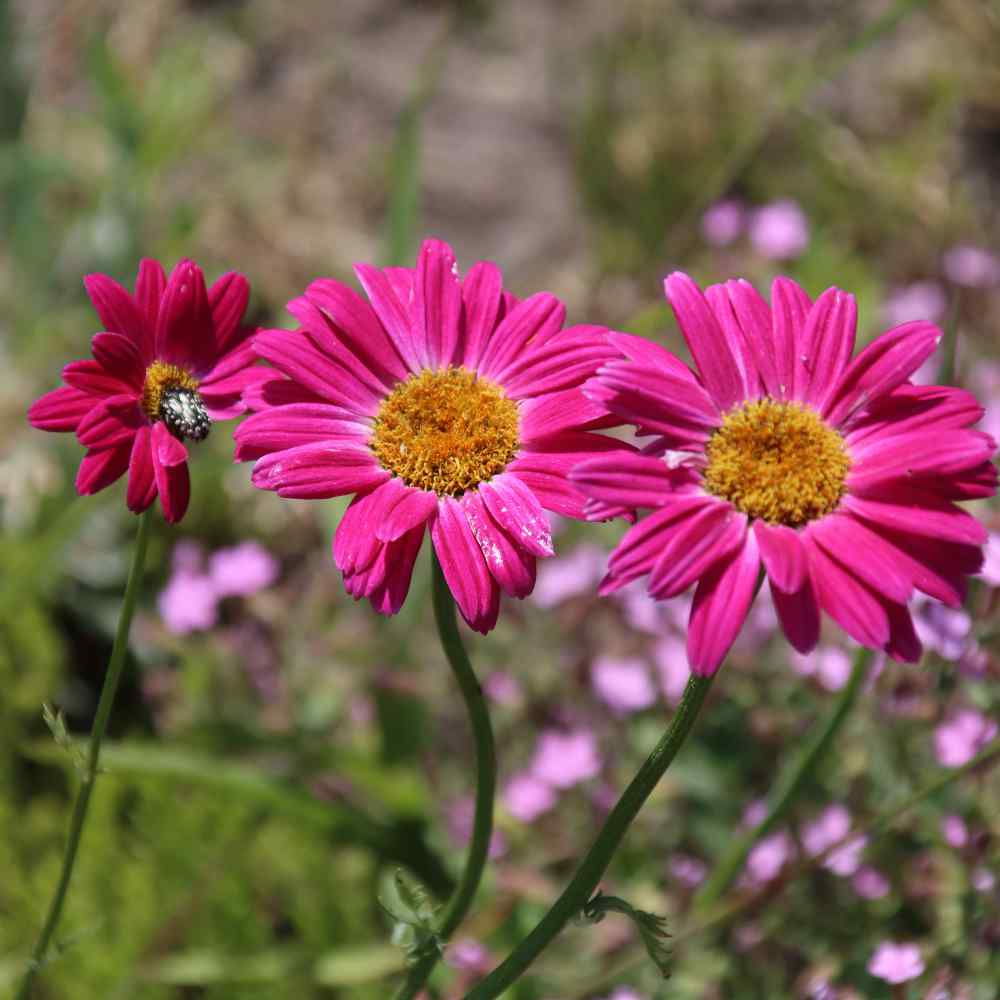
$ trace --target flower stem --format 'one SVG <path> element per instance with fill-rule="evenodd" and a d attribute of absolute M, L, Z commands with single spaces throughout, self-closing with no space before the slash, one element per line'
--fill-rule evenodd
<path fill-rule="evenodd" d="M 437 923 L 437 939 L 412 965 L 405 981 L 396 996 L 396 1000 L 410 1000 L 417 995 L 429 977 L 440 955 L 438 943 L 446 941 L 461 923 L 468 911 L 481 879 L 487 861 L 492 831 L 497 769 L 492 728 L 486 702 L 459 635 L 454 602 L 438 560 L 435 554 L 432 560 L 434 612 L 442 646 L 464 699 L 474 737 L 477 775 L 473 829 L 465 867 L 458 885 Z"/>
<path fill-rule="evenodd" d="M 694 899 L 695 910 L 702 912 L 718 900 L 742 868 L 750 851 L 756 842 L 773 830 L 783 817 L 817 764 L 823 757 L 848 716 L 855 703 L 872 657 L 872 650 L 861 646 L 855 656 L 851 673 L 824 725 L 817 732 L 813 739 L 779 776 L 770 795 L 769 809 L 763 820 L 744 835 L 731 841 L 728 849 L 719 860 Z"/>
<path fill-rule="evenodd" d="M 586 906 L 630 825 L 674 758 L 690 732 L 710 688 L 713 677 L 693 677 L 689 680 L 682 699 L 668 728 L 616 804 L 566 889 L 527 937 L 517 946 L 507 959 L 467 994 L 464 1000 L 492 1000 L 518 979 L 534 960 L 558 934 L 566 924 Z"/>
<path fill-rule="evenodd" d="M 98 773 L 101 746 L 124 665 L 130 629 L 145 558 L 152 512 L 150 507 L 140 516 L 133 554 L 116 633 L 91 733 L 86 761 L 81 774 L 81 782 L 72 814 L 61 874 L 42 929 L 28 964 L 27 970 L 17 995 L 17 1000 L 26 1000 L 30 996 L 35 976 L 44 963 L 51 939 L 59 922 L 69 887 L 93 789 Z"/>

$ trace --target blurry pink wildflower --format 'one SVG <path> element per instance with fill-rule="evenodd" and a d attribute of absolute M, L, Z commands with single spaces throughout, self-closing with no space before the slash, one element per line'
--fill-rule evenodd
<path fill-rule="evenodd" d="M 545 561 L 539 568 L 536 583 L 531 600 L 542 608 L 549 608 L 579 595 L 592 593 L 603 573 L 608 553 L 597 546 L 584 543 L 578 546 L 568 553 Z"/>
<path fill-rule="evenodd" d="M 944 315 L 947 305 L 947 300 L 945 292 L 941 285 L 933 281 L 922 281 L 894 289 L 883 304 L 881 312 L 882 322 L 891 327 L 914 321 L 924 320 L 937 323 Z"/>
<path fill-rule="evenodd" d="M 653 647 L 653 658 L 659 675 L 661 688 L 668 704 L 675 705 L 679 702 L 690 677 L 684 641 L 679 637 L 667 635 L 658 640 Z"/>
<path fill-rule="evenodd" d="M 935 728 L 934 733 L 935 752 L 939 762 L 945 767 L 959 767 L 971 761 L 997 733 L 998 729 L 997 723 L 973 709 L 961 709 Z"/>
<path fill-rule="evenodd" d="M 741 816 L 741 825 L 745 827 L 752 828 L 760 824 L 765 818 L 768 812 L 768 805 L 766 799 L 761 798 L 759 799 L 751 800 L 745 807 Z"/>
<path fill-rule="evenodd" d="M 185 634 L 198 630 L 211 629 L 217 622 L 217 596 L 210 578 L 200 573 L 183 569 L 174 572 L 158 597 L 158 610 L 167 629 L 175 634 Z"/>
<path fill-rule="evenodd" d="M 818 649 L 807 655 L 793 653 L 792 660 L 793 668 L 803 676 L 814 677 L 824 689 L 831 692 L 839 690 L 847 683 L 851 670 L 851 659 L 842 648 L 831 646 L 826 646 Z"/>
<path fill-rule="evenodd" d="M 980 575 L 991 587 L 1000 587 L 1000 533 L 990 532 L 984 552 L 984 561 Z"/>
<path fill-rule="evenodd" d="M 271 585 L 277 578 L 280 567 L 276 558 L 257 542 L 249 541 L 232 547 L 220 549 L 213 553 L 209 562 L 209 576 L 218 597 L 237 596 L 248 596 Z"/>
<path fill-rule="evenodd" d="M 746 211 L 742 203 L 736 199 L 726 199 L 713 204 L 704 214 L 701 221 L 701 232 L 705 240 L 711 245 L 719 247 L 727 246 L 739 237 L 746 223 Z"/>
<path fill-rule="evenodd" d="M 589 730 L 583 728 L 567 732 L 546 729 L 539 737 L 530 770 L 534 777 L 558 789 L 563 789 L 596 776 L 600 773 L 602 764 L 594 734 Z"/>
<path fill-rule="evenodd" d="M 287 498 L 320 499 L 355 494 L 335 533 L 334 558 L 354 599 L 368 598 L 379 613 L 396 614 L 406 597 L 416 557 L 427 532 L 460 612 L 472 628 L 486 634 L 497 622 L 501 592 L 523 599 L 535 585 L 536 559 L 554 554 L 547 511 L 582 519 L 585 497 L 566 477 L 570 466 L 594 453 L 622 453 L 628 445 L 588 431 L 610 424 L 605 406 L 582 395 L 581 385 L 614 351 L 600 326 L 563 327 L 566 308 L 554 296 L 541 292 L 522 301 L 504 291 L 498 267 L 480 261 L 461 279 L 451 247 L 431 238 L 421 245 L 416 268 L 355 267 L 369 301 L 336 280 L 318 279 L 287 306 L 302 326 L 299 330 L 263 330 L 253 341 L 258 354 L 274 366 L 274 376 L 247 400 L 257 412 L 236 429 L 237 459 L 255 460 L 252 483 Z"/>
<path fill-rule="evenodd" d="M 959 244 L 947 251 L 942 257 L 942 267 L 949 280 L 956 284 L 967 287 L 986 288 L 1000 284 L 1000 257 L 985 249 L 971 244 Z"/>
<path fill-rule="evenodd" d="M 827 869 L 842 877 L 849 877 L 858 871 L 862 855 L 867 844 L 867 837 L 862 834 L 849 840 L 832 851 L 826 858 L 823 863 Z"/>
<path fill-rule="evenodd" d="M 746 620 L 763 566 L 782 628 L 795 649 L 808 653 L 818 644 L 821 607 L 857 642 L 904 661 L 916 661 L 922 653 L 906 604 L 916 588 L 955 608 L 961 605 L 968 575 L 979 571 L 986 529 L 953 501 L 991 496 L 996 490 L 995 441 L 972 428 L 983 412 L 973 396 L 957 388 L 912 386 L 907 378 L 932 353 L 942 334 L 932 323 L 909 323 L 879 336 L 852 361 L 857 311 L 852 295 L 830 288 L 815 303 L 789 278 L 775 279 L 771 306 L 744 280 L 701 290 L 685 275 L 676 272 L 665 280 L 666 291 L 696 363 L 698 374 L 661 346 L 617 332 L 608 336 L 624 357 L 605 363 L 585 392 L 653 438 L 643 451 L 585 460 L 570 473 L 596 504 L 595 516 L 642 506 L 654 511 L 629 530 L 612 555 L 600 592 L 607 595 L 647 574 L 650 595 L 664 601 L 696 585 L 688 630 L 688 655 L 693 673 L 709 675 L 716 671 Z"/>
<path fill-rule="evenodd" d="M 447 945 L 444 954 L 444 959 L 449 965 L 462 971 L 480 973 L 487 971 L 492 967 L 493 959 L 487 948 L 480 942 L 472 938 L 462 938 Z"/>
<path fill-rule="evenodd" d="M 959 849 L 966 846 L 969 841 L 969 835 L 968 828 L 963 818 L 954 814 L 949 814 L 941 819 L 941 831 L 945 840 L 952 848 Z"/>
<path fill-rule="evenodd" d="M 451 803 L 447 810 L 446 815 L 449 834 L 456 843 L 463 845 L 468 844 L 472 833 L 474 818 L 474 800 L 470 797 L 463 797 Z M 503 856 L 507 850 L 507 843 L 502 831 L 494 830 L 491 836 L 488 853 L 489 857 L 494 859 Z"/>
<path fill-rule="evenodd" d="M 687 888 L 693 889 L 702 883 L 707 873 L 707 867 L 705 863 L 692 855 L 684 854 L 674 854 L 670 859 L 668 867 L 671 878 Z"/>
<path fill-rule="evenodd" d="M 597 658 L 591 666 L 591 680 L 595 693 L 614 711 L 621 714 L 636 712 L 651 706 L 656 701 L 656 692 L 650 679 L 648 670 L 643 660 L 635 658 L 615 658 L 603 656 Z"/>
<path fill-rule="evenodd" d="M 802 829 L 802 843 L 809 855 L 818 855 L 846 836 L 850 829 L 850 812 L 841 804 L 831 804 L 813 820 L 805 824 Z"/>
<path fill-rule="evenodd" d="M 784 260 L 800 256 L 809 244 L 809 228 L 807 219 L 799 205 L 793 200 L 783 199 L 761 207 L 751 214 L 749 225 L 749 238 L 755 250 L 761 255 L 769 259 Z"/>
<path fill-rule="evenodd" d="M 869 974 L 892 984 L 904 983 L 920 976 L 925 967 L 917 944 L 886 941 L 880 944 L 872 956 L 867 967 Z"/>
<path fill-rule="evenodd" d="M 511 706 L 519 704 L 523 698 L 523 691 L 519 680 L 511 674 L 503 671 L 494 671 L 485 678 L 483 685 L 483 691 L 491 700 L 500 705 Z"/>
<path fill-rule="evenodd" d="M 984 866 L 978 866 L 971 874 L 971 884 L 976 891 L 982 893 L 990 893 L 996 886 L 996 878 L 992 872 Z"/>
<path fill-rule="evenodd" d="M 173 524 L 182 520 L 191 495 L 185 440 L 201 441 L 208 435 L 212 421 L 234 417 L 243 412 L 242 391 L 266 376 L 248 342 L 253 329 L 241 324 L 249 296 L 249 284 L 242 275 L 228 272 L 207 288 L 201 269 L 190 260 L 180 260 L 168 280 L 160 262 L 145 258 L 140 263 L 134 295 L 105 274 L 89 274 L 84 283 L 104 330 L 91 339 L 93 358 L 69 363 L 61 372 L 65 385 L 38 399 L 27 412 L 31 425 L 47 431 L 74 432 L 86 451 L 75 480 L 78 494 L 97 494 L 128 471 L 127 506 L 136 514 L 147 509 L 159 496 L 165 519 Z"/>
<path fill-rule="evenodd" d="M 751 882 L 758 885 L 764 884 L 774 879 L 794 854 L 794 845 L 788 833 L 784 831 L 779 831 L 760 840 L 749 853 L 746 864 L 746 873 Z"/>
<path fill-rule="evenodd" d="M 557 800 L 557 796 L 551 785 L 528 771 L 513 776 L 506 785 L 503 792 L 503 802 L 508 812 L 521 822 L 530 823 L 553 807 Z"/>
<path fill-rule="evenodd" d="M 857 894 L 863 898 L 871 900 L 884 898 L 890 891 L 890 885 L 888 880 L 883 874 L 873 867 L 865 865 L 859 868 L 853 876 L 851 884 Z"/>

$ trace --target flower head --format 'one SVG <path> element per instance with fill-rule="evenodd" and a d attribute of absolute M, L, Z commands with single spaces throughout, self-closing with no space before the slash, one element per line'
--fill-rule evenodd
<path fill-rule="evenodd" d="M 973 759 L 998 732 L 998 724 L 974 709 L 962 709 L 937 726 L 934 731 L 935 752 L 939 762 L 945 767 L 960 767 Z"/>
<path fill-rule="evenodd" d="M 186 512 L 190 490 L 185 440 L 202 441 L 209 433 L 212 421 L 243 413 L 242 391 L 267 373 L 253 366 L 256 359 L 248 341 L 253 329 L 241 324 L 250 288 L 244 276 L 228 272 L 207 289 L 201 269 L 190 260 L 180 260 L 168 280 L 160 263 L 147 258 L 140 263 L 134 295 L 106 275 L 90 274 L 84 282 L 104 330 L 92 338 L 93 359 L 72 362 L 63 369 L 63 385 L 33 403 L 27 416 L 34 427 L 51 431 L 73 431 L 87 451 L 79 467 L 75 488 L 81 495 L 100 492 L 128 470 L 127 505 L 135 513 L 147 509 L 159 495 L 166 520 L 177 523 Z"/>
<path fill-rule="evenodd" d="M 834 287 L 813 302 L 796 283 L 776 278 L 770 306 L 746 281 L 731 281 L 702 291 L 683 273 L 668 277 L 665 289 L 697 366 L 697 373 L 663 348 L 634 336 L 609 335 L 624 357 L 605 363 L 585 391 L 653 439 L 642 452 L 585 460 L 571 475 L 604 510 L 646 507 L 655 511 L 630 529 L 612 556 L 601 591 L 608 594 L 647 574 L 649 593 L 658 600 L 677 596 L 696 583 L 688 634 L 688 654 L 694 673 L 713 674 L 739 633 L 754 598 L 761 566 L 767 575 L 778 619 L 792 646 L 806 654 L 818 643 L 821 607 L 856 641 L 900 660 L 915 661 L 922 651 L 906 606 L 915 588 L 953 608 L 962 604 L 967 578 L 981 567 L 985 528 L 954 502 L 995 493 L 994 440 L 973 428 L 983 412 L 974 396 L 957 388 L 912 385 L 907 379 L 934 350 L 942 334 L 931 323 L 913 322 L 888 331 L 853 358 L 856 318 L 854 298 Z"/>
<path fill-rule="evenodd" d="M 870 974 L 892 984 L 897 984 L 909 981 L 918 977 L 923 973 L 925 967 L 918 945 L 911 943 L 898 943 L 884 940 L 878 947 L 870 959 L 867 967 Z"/>
<path fill-rule="evenodd" d="M 794 200 L 784 199 L 773 202 L 758 209 L 751 215 L 749 227 L 750 241 L 756 251 L 766 258 L 781 260 L 798 257 L 805 251 L 809 242 L 809 231 L 808 220 L 799 205 Z"/>
<path fill-rule="evenodd" d="M 288 306 L 302 328 L 262 331 L 255 348 L 279 373 L 252 393 L 253 414 L 236 432 L 238 459 L 256 459 L 253 484 L 291 498 L 317 499 L 356 494 L 335 534 L 334 559 L 353 598 L 367 597 L 382 614 L 398 612 L 407 593 L 414 562 L 427 529 L 450 588 L 467 623 L 485 634 L 497 621 L 500 592 L 524 598 L 534 586 L 536 559 L 554 553 L 546 510 L 574 518 L 583 516 L 585 497 L 567 478 L 568 468 L 591 453 L 625 450 L 621 443 L 587 431 L 613 423 L 603 405 L 583 397 L 581 386 L 613 352 L 601 327 L 563 327 L 565 309 L 555 297 L 543 292 L 521 301 L 503 290 L 499 268 L 481 261 L 460 279 L 452 249 L 438 240 L 424 242 L 415 269 L 356 267 L 369 302 L 335 280 L 319 279 Z"/>

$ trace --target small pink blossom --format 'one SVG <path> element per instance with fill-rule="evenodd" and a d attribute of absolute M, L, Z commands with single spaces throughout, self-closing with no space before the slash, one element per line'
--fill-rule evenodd
<path fill-rule="evenodd" d="M 827 869 L 842 877 L 848 877 L 856 873 L 859 869 L 861 856 L 867 844 L 867 837 L 862 835 L 853 838 L 831 852 L 826 858 L 823 863 Z"/>
<path fill-rule="evenodd" d="M 707 866 L 699 859 L 691 855 L 683 854 L 676 854 L 671 857 L 668 867 L 671 878 L 685 887 L 693 889 L 702 883 L 707 873 Z"/>
<path fill-rule="evenodd" d="M 762 206 L 751 215 L 749 227 L 750 241 L 757 252 L 768 259 L 785 260 L 800 256 L 809 244 L 809 226 L 805 215 L 797 203 L 789 199 L 784 199 Z"/>
<path fill-rule="evenodd" d="M 1000 533 L 990 532 L 984 551 L 984 562 L 979 575 L 992 587 L 1000 587 Z"/>
<path fill-rule="evenodd" d="M 594 591 L 604 571 L 608 554 L 596 545 L 581 544 L 566 555 L 544 561 L 538 568 L 535 587 L 531 597 L 533 602 L 543 608 L 550 608 L 579 595 L 588 594 Z"/>
<path fill-rule="evenodd" d="M 619 987 L 611 994 L 605 1000 L 646 1000 L 640 994 L 628 987 Z"/>
<path fill-rule="evenodd" d="M 779 831 L 760 840 L 749 853 L 746 864 L 746 871 L 751 883 L 764 884 L 775 878 L 794 853 L 794 845 L 788 833 L 784 831 Z"/>
<path fill-rule="evenodd" d="M 704 238 L 710 245 L 720 247 L 727 246 L 739 237 L 746 223 L 746 212 L 742 203 L 735 199 L 725 199 L 714 204 L 706 211 L 701 220 L 701 231 Z"/>
<path fill-rule="evenodd" d="M 528 772 L 523 772 L 512 777 L 505 787 L 503 794 L 503 802 L 509 813 L 521 822 L 530 823 L 553 807 L 558 799 L 556 793 L 551 785 Z"/>
<path fill-rule="evenodd" d="M 688 663 L 685 643 L 680 637 L 669 635 L 658 640 L 653 647 L 653 659 L 659 675 L 661 689 L 667 701 L 672 705 L 679 703 L 691 675 Z"/>
<path fill-rule="evenodd" d="M 472 938 L 462 938 L 448 945 L 445 950 L 444 957 L 446 962 L 453 967 L 464 971 L 478 973 L 488 971 L 491 967 L 493 960 L 491 954 L 482 943 Z"/>
<path fill-rule="evenodd" d="M 614 658 L 605 656 L 596 659 L 591 668 L 591 682 L 596 694 L 616 713 L 627 714 L 647 708 L 656 701 L 656 692 L 650 679 L 648 670 L 644 662 L 637 658 Z"/>
<path fill-rule="evenodd" d="M 942 258 L 942 267 L 949 280 L 956 284 L 967 287 L 986 288 L 1000 284 L 1000 258 L 986 249 L 970 244 L 960 244 L 948 250 Z"/>
<path fill-rule="evenodd" d="M 181 569 L 173 574 L 158 598 L 158 609 L 165 625 L 172 633 L 180 635 L 211 628 L 217 623 L 217 597 L 210 578 L 199 573 Z"/>
<path fill-rule="evenodd" d="M 940 826 L 942 835 L 948 845 L 958 850 L 969 843 L 969 833 L 968 828 L 963 818 L 955 814 L 949 814 L 942 818 Z"/>
<path fill-rule="evenodd" d="M 586 729 L 577 729 L 569 732 L 550 730 L 543 732 L 539 738 L 530 769 L 534 777 L 556 788 L 564 789 L 599 775 L 602 764 L 594 734 Z"/>
<path fill-rule="evenodd" d="M 269 586 L 277 579 L 280 567 L 276 558 L 257 542 L 248 541 L 235 546 L 218 550 L 212 554 L 209 563 L 209 574 L 217 596 L 248 596 Z"/>
<path fill-rule="evenodd" d="M 886 941 L 880 944 L 872 956 L 867 967 L 870 974 L 892 984 L 897 984 L 907 982 L 920 976 L 924 972 L 925 966 L 917 944 Z"/>
<path fill-rule="evenodd" d="M 889 328 L 909 322 L 924 320 L 937 323 L 943 316 L 947 306 L 947 300 L 945 292 L 941 285 L 934 281 L 922 281 L 897 288 L 888 296 L 882 307 L 882 320 Z"/>
<path fill-rule="evenodd" d="M 820 854 L 845 837 L 850 829 L 850 813 L 842 804 L 834 804 L 829 806 L 815 819 L 804 825 L 802 832 L 802 843 L 808 853 L 814 856 Z"/>
<path fill-rule="evenodd" d="M 969 644 L 969 637 L 971 630 L 971 618 L 964 610 L 950 608 L 936 601 L 928 600 L 919 605 L 918 613 L 914 616 L 914 624 L 918 638 L 928 647 L 932 649 L 945 659 L 955 661 L 961 657 Z"/>
<path fill-rule="evenodd" d="M 523 690 L 519 680 L 511 674 L 501 671 L 494 671 L 486 677 L 483 683 L 483 690 L 490 699 L 499 705 L 512 706 L 519 704 L 523 698 Z"/>
<path fill-rule="evenodd" d="M 963 709 L 953 714 L 949 719 L 937 726 L 934 732 L 935 751 L 939 762 L 945 767 L 959 767 L 971 761 L 998 732 L 997 723 L 973 709 Z"/>
<path fill-rule="evenodd" d="M 793 653 L 792 658 L 793 668 L 802 675 L 812 677 L 827 691 L 833 692 L 841 689 L 846 683 L 851 673 L 851 659 L 844 650 L 838 647 L 827 646 L 805 655 Z"/>
<path fill-rule="evenodd" d="M 745 806 L 741 819 L 741 823 L 744 827 L 753 828 L 760 824 L 765 818 L 768 812 L 767 801 L 763 798 L 753 800 Z"/>
<path fill-rule="evenodd" d="M 971 884 L 976 891 L 982 893 L 989 893 L 996 887 L 996 878 L 990 870 L 983 866 L 979 866 L 972 872 L 971 879 Z"/>
<path fill-rule="evenodd" d="M 871 900 L 883 898 L 889 894 L 890 886 L 888 879 L 880 872 L 873 867 L 865 865 L 859 868 L 855 873 L 851 883 L 856 893 L 863 898 Z"/>

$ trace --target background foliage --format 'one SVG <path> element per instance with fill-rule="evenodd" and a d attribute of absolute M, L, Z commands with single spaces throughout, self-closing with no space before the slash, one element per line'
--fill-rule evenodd
<path fill-rule="evenodd" d="M 0 938 L 0 990 L 14 984 L 56 878 L 73 784 L 73 756 L 55 743 L 42 718 L 42 702 L 56 703 L 73 733 L 86 733 L 107 659 L 134 527 L 119 485 L 92 499 L 73 495 L 77 442 L 28 429 L 23 413 L 98 329 L 79 279 L 98 270 L 131 284 L 139 255 L 196 258 L 212 276 L 233 267 L 251 277 L 257 321 L 285 325 L 284 303 L 318 275 L 349 280 L 352 261 L 406 262 L 424 231 L 452 241 L 463 263 L 496 258 L 517 294 L 548 288 L 567 301 L 571 317 L 657 337 L 681 350 L 658 284 L 677 265 L 703 280 L 791 273 L 814 295 L 833 282 L 858 294 L 865 337 L 877 332 L 898 288 L 929 280 L 944 294 L 959 378 L 1000 406 L 998 289 L 949 280 L 941 256 L 958 244 L 997 245 L 1000 180 L 1000 7 L 975 0 L 888 4 L 771 0 L 520 2 L 189 0 L 127 4 L 104 0 L 0 0 Z M 441 892 L 455 871 L 470 784 L 468 731 L 432 630 L 424 565 L 403 614 L 388 623 L 346 599 L 328 549 L 342 504 L 294 504 L 251 490 L 247 467 L 232 466 L 228 430 L 219 426 L 193 462 L 193 505 L 181 528 L 157 527 L 128 669 L 55 960 L 44 972 L 40 998 L 386 997 L 403 962 L 378 901 L 380 878 L 403 862 Z M 768 880 L 769 892 L 730 920 L 700 931 L 673 858 L 711 864 L 831 699 L 821 680 L 794 670 L 764 611 L 722 676 L 698 732 L 630 834 L 607 889 L 666 917 L 675 940 L 672 979 L 662 982 L 623 917 L 569 930 L 512 993 L 519 1000 L 598 998 L 629 985 L 645 997 L 888 997 L 865 963 L 883 938 L 919 941 L 928 968 L 906 996 L 992 998 L 1000 977 L 1000 787 L 987 770 L 926 799 L 865 853 L 890 886 L 875 900 L 824 867 Z M 577 590 L 563 601 L 508 606 L 494 635 L 469 640 L 480 677 L 499 676 L 493 707 L 504 783 L 528 764 L 542 728 L 579 728 L 596 736 L 602 767 L 531 824 L 500 808 L 497 859 L 464 934 L 500 958 L 547 907 L 604 811 L 660 733 L 670 700 L 624 716 L 595 694 L 591 667 L 600 656 L 638 656 L 667 685 L 663 638 L 680 635 L 668 614 L 652 634 L 636 626 L 634 609 Z M 804 824 L 834 801 L 863 823 L 938 774 L 933 731 L 962 708 L 998 716 L 997 592 L 980 582 L 970 595 L 971 634 L 913 667 L 884 667 L 788 822 L 794 852 Z M 216 627 L 177 635 L 156 606 L 181 539 L 212 550 L 256 538 L 281 561 L 278 581 L 250 597 L 225 599 Z M 809 222 L 808 246 L 780 264 L 745 240 L 714 247 L 700 228 L 703 212 L 724 196 L 750 207 L 793 198 Z M 435 996 L 458 996 L 476 972 L 469 947 L 433 979 Z M 614 544 L 621 526 L 563 529 L 560 549 Z M 946 844 L 940 822 L 960 815 L 971 832 L 965 848 Z"/>

